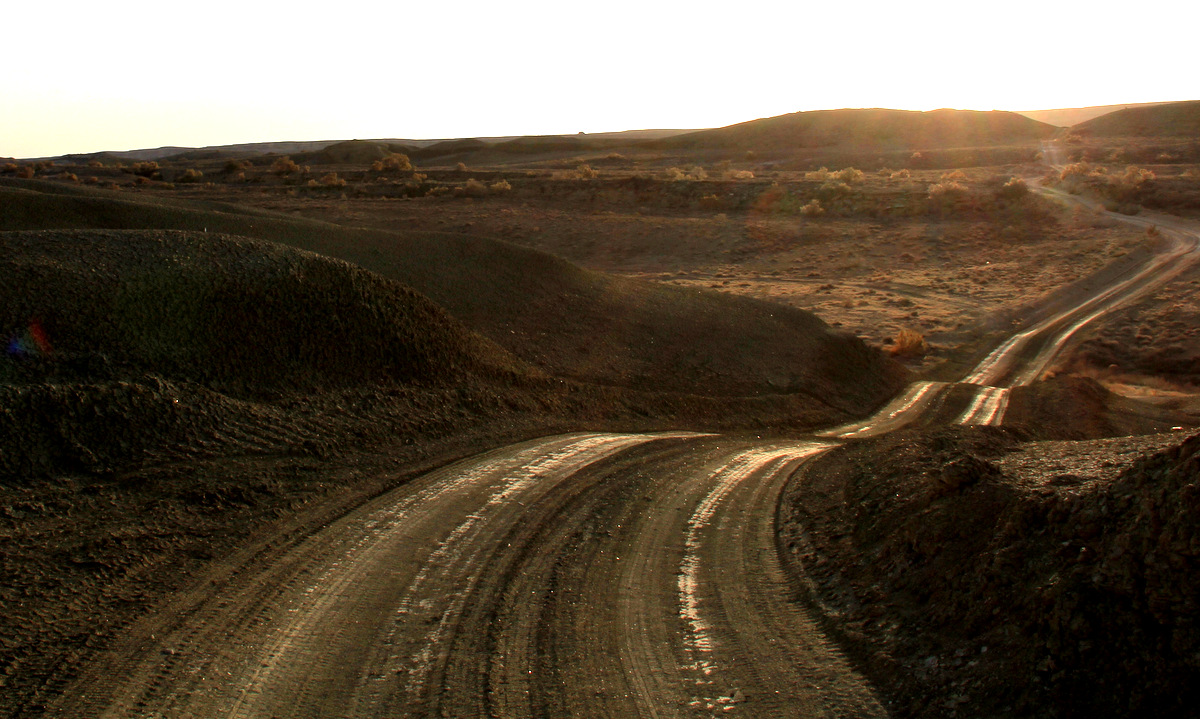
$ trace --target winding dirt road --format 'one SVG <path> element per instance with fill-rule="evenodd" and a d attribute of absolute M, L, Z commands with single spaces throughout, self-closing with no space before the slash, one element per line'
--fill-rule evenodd
<path fill-rule="evenodd" d="M 768 443 L 688 434 L 634 435 L 582 434 L 552 437 L 496 450 L 436 471 L 393 491 L 298 543 L 273 561 L 245 569 L 220 588 L 202 592 L 169 624 L 147 622 L 105 665 L 86 675 L 49 713 L 58 716 L 156 717 L 499 716 L 877 716 L 885 713 L 874 695 L 790 595 L 775 549 L 773 521 L 781 487 L 797 464 L 831 446 L 823 442 Z"/>
<path fill-rule="evenodd" d="M 504 447 L 420 476 L 319 529 L 247 557 L 231 558 L 206 582 L 133 628 L 128 638 L 88 671 L 48 709 L 48 716 L 145 717 L 532 717 L 885 716 L 873 690 L 826 637 L 804 604 L 795 600 L 777 556 L 774 521 L 781 487 L 798 466 L 843 440 L 889 432 L 926 412 L 948 384 L 917 382 L 872 418 L 822 432 L 811 440 L 780 442 L 685 433 L 561 435 Z M 1196 234 L 1181 226 L 1173 249 L 1105 291 L 1012 337 L 963 380 L 980 387 L 960 423 L 1000 423 L 1009 386 L 1036 378 L 1077 329 L 1117 305 L 1138 296 L 1196 258 Z"/>

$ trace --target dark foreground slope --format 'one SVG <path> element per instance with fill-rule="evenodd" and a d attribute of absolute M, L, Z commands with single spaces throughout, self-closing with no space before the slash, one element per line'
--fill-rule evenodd
<path fill-rule="evenodd" d="M 220 204 L 163 200 L 141 193 L 121 193 L 11 180 L 0 182 L 0 229 L 16 230 L 57 228 L 178 229 L 226 233 L 268 240 L 344 260 L 416 289 L 473 329 L 543 372 L 588 383 L 643 390 L 649 389 L 710 396 L 804 394 L 814 402 L 844 413 L 861 413 L 888 397 L 903 382 L 903 371 L 853 337 L 836 333 L 809 313 L 714 292 L 682 289 L 618 278 L 584 270 L 552 256 L 496 240 L 441 233 L 356 229 Z"/>
<path fill-rule="evenodd" d="M 1200 678 L 1200 632 L 1196 626 L 1200 545 L 1200 436 L 1179 444 L 1178 436 L 1162 435 L 1073 442 L 1017 443 L 1012 432 L 976 428 L 901 433 L 832 451 L 793 483 L 782 511 L 784 554 L 816 580 L 810 593 L 891 699 L 898 716 L 1049 717 L 1194 717 Z"/>

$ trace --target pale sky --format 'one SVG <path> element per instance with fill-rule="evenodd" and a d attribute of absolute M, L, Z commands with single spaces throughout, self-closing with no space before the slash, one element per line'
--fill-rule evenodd
<path fill-rule="evenodd" d="M 1199 99 L 1194 33 L 1200 18 L 1200 3 L 1187 1 L 1090 2 L 1052 0 L 979 3 L 963 0 L 864 2 L 725 2 L 636 0 L 387 3 L 346 0 L 319 3 L 212 0 L 185 3 L 168 0 L 5 0 L 3 13 L 5 68 L 0 75 L 0 155 L 20 158 L 112 150 L 275 141 L 371 138 L 435 138 L 599 132 L 649 128 L 706 128 L 803 110 L 861 107 L 1032 110 L 1096 105 Z"/>

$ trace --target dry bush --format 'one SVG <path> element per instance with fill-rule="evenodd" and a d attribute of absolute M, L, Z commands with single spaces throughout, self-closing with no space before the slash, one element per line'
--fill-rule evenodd
<path fill-rule="evenodd" d="M 491 194 L 504 194 L 512 191 L 512 185 L 505 180 L 501 180 L 492 184 L 487 188 Z"/>
<path fill-rule="evenodd" d="M 59 177 L 64 181 L 78 183 L 79 181 L 78 176 L 73 173 L 65 173 Z"/>
<path fill-rule="evenodd" d="M 250 163 L 237 160 L 228 160 L 223 167 L 223 173 L 232 175 L 243 171 L 250 168 Z"/>
<path fill-rule="evenodd" d="M 1012 177 L 1002 186 L 998 192 L 998 196 L 1012 200 L 1017 200 L 1029 195 L 1029 189 L 1027 184 L 1022 178 Z"/>
<path fill-rule="evenodd" d="M 473 178 L 467 180 L 466 185 L 454 189 L 455 196 L 460 197 L 485 197 L 488 193 L 488 188 L 484 183 Z"/>
<path fill-rule="evenodd" d="M 340 178 L 336 172 L 330 172 L 320 178 L 320 185 L 327 187 L 343 187 L 347 184 L 345 178 Z"/>
<path fill-rule="evenodd" d="M 19 168 L 16 172 L 16 176 L 21 179 L 32 179 L 35 175 L 34 167 L 26 165 Z"/>
<path fill-rule="evenodd" d="M 818 195 L 827 199 L 831 199 L 845 196 L 851 194 L 852 190 L 851 186 L 844 182 L 831 180 L 823 184 L 817 191 Z"/>
<path fill-rule="evenodd" d="M 20 166 L 15 163 L 11 162 L 6 162 L 0 171 L 7 173 L 16 173 L 19 169 Z"/>
<path fill-rule="evenodd" d="M 737 180 L 749 180 L 754 179 L 755 176 L 753 172 L 748 170 L 741 170 L 735 171 L 732 175 L 732 179 Z"/>
<path fill-rule="evenodd" d="M 93 185 L 97 185 L 101 182 L 97 176 L 89 176 L 84 180 L 84 184 Z"/>
<path fill-rule="evenodd" d="M 941 175 L 940 182 L 944 183 L 949 182 L 962 182 L 967 180 L 967 175 L 960 170 L 953 170 L 955 171 L 948 172 Z"/>
<path fill-rule="evenodd" d="M 599 174 L 588 164 L 584 163 L 579 165 L 576 169 L 577 177 L 580 179 L 595 179 Z"/>
<path fill-rule="evenodd" d="M 1077 162 L 1066 165 L 1059 175 L 1059 179 L 1063 181 L 1086 178 L 1092 174 L 1093 169 L 1087 162 Z"/>
<path fill-rule="evenodd" d="M 160 170 L 159 164 L 155 161 L 145 161 L 143 162 L 136 162 L 127 169 L 127 172 L 131 172 L 132 174 L 147 178 L 151 177 Z"/>
<path fill-rule="evenodd" d="M 144 186 L 150 184 L 151 180 L 147 177 L 142 175 L 138 175 L 135 180 L 135 186 Z"/>
<path fill-rule="evenodd" d="M 103 168 L 104 164 L 100 161 L 96 159 L 92 159 L 87 162 L 87 167 L 92 168 Z"/>
<path fill-rule="evenodd" d="M 385 172 L 408 171 L 414 169 L 409 157 L 401 153 L 393 153 L 382 159 L 375 161 L 371 167 L 372 171 L 379 172 Z"/>
<path fill-rule="evenodd" d="M 911 172 L 907 169 L 900 169 L 890 174 L 890 180 L 906 180 L 911 178 Z"/>
<path fill-rule="evenodd" d="M 801 215 L 808 217 L 818 217 L 824 214 L 826 210 L 822 206 L 819 200 L 814 198 L 809 202 L 801 207 L 800 210 Z"/>
<path fill-rule="evenodd" d="M 821 167 L 819 170 L 806 172 L 803 178 L 807 181 L 814 182 L 827 182 L 830 178 L 830 172 L 826 167 Z"/>
<path fill-rule="evenodd" d="M 941 182 L 930 186 L 928 190 L 928 197 L 931 199 L 951 199 L 963 196 L 967 193 L 967 188 L 962 184 L 955 182 Z"/>
<path fill-rule="evenodd" d="M 864 181 L 865 177 L 864 173 L 860 170 L 852 167 L 848 167 L 837 172 L 834 176 L 837 180 L 848 185 L 858 184 Z"/>
<path fill-rule="evenodd" d="M 626 157 L 620 153 L 613 152 L 606 155 L 604 159 L 610 161 L 616 162 L 625 161 Z"/>
<path fill-rule="evenodd" d="M 670 167 L 663 171 L 662 178 L 668 181 L 680 181 L 686 179 L 687 177 L 686 173 L 681 169 L 677 167 Z"/>
<path fill-rule="evenodd" d="M 186 183 L 193 183 L 200 182 L 203 177 L 203 173 L 201 171 L 191 168 L 187 168 L 184 173 L 177 178 L 177 182 Z"/>
<path fill-rule="evenodd" d="M 927 350 L 927 346 L 924 337 L 918 332 L 906 328 L 899 331 L 889 351 L 892 356 L 901 357 L 916 357 L 923 356 Z"/>
<path fill-rule="evenodd" d="M 1149 170 L 1130 165 L 1126 169 L 1120 178 L 1120 183 L 1133 187 L 1139 186 L 1145 182 L 1156 179 L 1156 174 Z"/>
<path fill-rule="evenodd" d="M 296 173 L 301 171 L 301 167 L 287 156 L 278 159 L 271 165 L 271 172 L 278 175 L 284 175 Z"/>
<path fill-rule="evenodd" d="M 725 202 L 720 197 L 715 194 L 711 194 L 700 197 L 699 203 L 701 208 L 707 210 L 720 210 L 724 208 Z"/>
<path fill-rule="evenodd" d="M 753 150 L 748 150 L 745 152 L 744 159 L 748 162 L 752 162 L 757 160 L 758 156 L 757 152 Z"/>
<path fill-rule="evenodd" d="M 468 166 L 463 162 L 458 162 L 455 169 L 460 172 L 468 172 Z"/>

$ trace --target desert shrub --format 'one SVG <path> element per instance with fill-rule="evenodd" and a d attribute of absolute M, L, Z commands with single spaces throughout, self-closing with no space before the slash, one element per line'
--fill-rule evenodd
<path fill-rule="evenodd" d="M 1004 198 L 1012 200 L 1017 200 L 1026 196 L 1029 192 L 1028 186 L 1024 179 L 1016 177 L 1011 177 L 998 191 L 998 196 Z"/>
<path fill-rule="evenodd" d="M 512 185 L 505 180 L 501 180 L 492 184 L 487 188 L 491 194 L 500 194 L 507 193 L 512 191 Z"/>
<path fill-rule="evenodd" d="M 923 356 L 927 350 L 927 346 L 924 337 L 920 333 L 906 328 L 899 331 L 890 349 L 890 354 L 897 357 L 914 357 Z"/>
<path fill-rule="evenodd" d="M 275 160 L 271 167 L 271 173 L 279 175 L 284 175 L 296 173 L 301 171 L 301 167 L 287 156 Z"/>
<path fill-rule="evenodd" d="M 715 194 L 701 196 L 699 203 L 701 208 L 707 210 L 719 210 L 724 208 L 724 200 Z"/>
<path fill-rule="evenodd" d="M 706 171 L 699 165 L 695 165 L 688 170 L 688 179 L 700 181 L 707 179 L 708 175 Z"/>
<path fill-rule="evenodd" d="M 834 174 L 834 177 L 839 181 L 848 185 L 858 184 L 864 181 L 865 177 L 864 173 L 860 170 L 852 167 L 848 167 Z"/>
<path fill-rule="evenodd" d="M 13 162 L 9 162 L 4 164 L 3 168 L 0 171 L 7 174 L 15 174 L 19 169 L 19 165 Z"/>
<path fill-rule="evenodd" d="M 251 163 L 231 159 L 224 164 L 223 173 L 232 175 L 243 171 L 251 167 Z"/>
<path fill-rule="evenodd" d="M 900 169 L 890 174 L 890 179 L 892 180 L 911 179 L 911 172 L 907 169 Z"/>
<path fill-rule="evenodd" d="M 321 186 L 316 179 L 309 179 L 305 185 L 310 188 L 316 188 Z"/>
<path fill-rule="evenodd" d="M 372 171 L 379 172 L 384 172 L 407 171 L 412 170 L 413 166 L 408 156 L 400 153 L 393 153 L 382 159 L 375 161 L 371 167 Z"/>
<path fill-rule="evenodd" d="M 723 177 L 729 174 L 732 169 L 730 160 L 726 159 L 716 163 L 713 168 L 716 174 Z"/>
<path fill-rule="evenodd" d="M 755 176 L 753 172 L 748 170 L 741 170 L 735 171 L 732 175 L 732 179 L 737 180 L 749 180 L 754 179 Z"/>
<path fill-rule="evenodd" d="M 1157 178 L 1154 172 L 1131 165 L 1126 168 L 1119 181 L 1128 186 L 1136 187 L 1148 181 Z"/>
<path fill-rule="evenodd" d="M 951 199 L 963 196 L 967 193 L 967 188 L 962 184 L 955 182 L 941 182 L 929 186 L 928 195 L 929 199 Z"/>
<path fill-rule="evenodd" d="M 1077 162 L 1066 165 L 1059 175 L 1059 179 L 1063 181 L 1068 181 L 1074 179 L 1080 179 L 1085 178 L 1092 174 L 1092 168 L 1087 162 Z"/>
<path fill-rule="evenodd" d="M 60 177 L 63 181 L 78 183 L 79 181 L 78 176 L 73 173 L 63 173 Z"/>
<path fill-rule="evenodd" d="M 135 185 L 142 186 L 150 184 L 150 179 L 143 175 L 138 175 L 135 180 Z"/>
<path fill-rule="evenodd" d="M 455 196 L 464 197 L 482 197 L 488 194 L 488 188 L 484 183 L 473 178 L 467 180 L 464 186 L 455 188 L 454 192 Z"/>
<path fill-rule="evenodd" d="M 97 185 L 101 182 L 97 176 L 89 176 L 84 180 L 84 184 L 93 185 Z"/>
<path fill-rule="evenodd" d="M 16 177 L 23 179 L 32 179 L 35 175 L 35 169 L 31 166 L 27 165 L 19 168 L 16 172 Z"/>
<path fill-rule="evenodd" d="M 680 181 L 686 179 L 686 173 L 681 169 L 677 167 L 670 167 L 663 171 L 662 178 L 668 181 Z"/>
<path fill-rule="evenodd" d="M 92 168 L 101 168 L 105 165 L 100 161 L 96 159 L 92 159 L 87 162 L 87 167 Z"/>
<path fill-rule="evenodd" d="M 347 184 L 345 178 L 340 178 L 336 172 L 330 172 L 321 177 L 319 182 L 321 186 L 330 187 L 343 187 Z"/>
<path fill-rule="evenodd" d="M 747 150 L 745 153 L 744 158 L 746 161 L 751 162 L 757 160 L 758 156 L 757 152 L 753 150 Z"/>
<path fill-rule="evenodd" d="M 815 198 L 800 208 L 800 214 L 806 217 L 818 217 L 824 214 L 825 210 L 818 199 Z"/>
<path fill-rule="evenodd" d="M 818 196 L 827 199 L 827 200 L 845 196 L 851 194 L 852 188 L 846 183 L 841 181 L 831 180 L 821 185 L 817 192 Z"/>
<path fill-rule="evenodd" d="M 610 161 L 617 162 L 626 160 L 626 157 L 620 153 L 616 152 L 613 152 L 606 155 L 604 159 Z"/>
<path fill-rule="evenodd" d="M 159 164 L 155 161 L 145 161 L 141 162 L 136 162 L 126 170 L 135 175 L 147 178 L 151 177 L 160 170 Z"/>
<path fill-rule="evenodd" d="M 960 170 L 956 170 L 942 174 L 939 181 L 943 183 L 950 182 L 962 182 L 967 180 L 967 175 Z"/>
<path fill-rule="evenodd" d="M 246 173 L 240 171 L 230 177 L 230 182 L 245 182 L 247 178 Z"/>
<path fill-rule="evenodd" d="M 469 167 L 463 162 L 458 162 L 456 165 L 456 170 L 460 172 L 467 172 Z"/>
<path fill-rule="evenodd" d="M 201 181 L 203 174 L 201 171 L 191 168 L 187 168 L 177 179 L 178 182 L 185 183 L 195 183 Z"/>
<path fill-rule="evenodd" d="M 803 178 L 807 181 L 814 182 L 827 182 L 830 178 L 830 172 L 826 167 L 821 167 L 819 170 L 806 172 Z"/>
<path fill-rule="evenodd" d="M 428 178 L 427 174 L 419 173 L 414 173 L 411 178 L 418 183 L 423 182 Z"/>
<path fill-rule="evenodd" d="M 1176 157 L 1169 153 L 1163 152 L 1156 157 L 1156 161 L 1160 163 L 1171 163 L 1175 161 Z"/>
<path fill-rule="evenodd" d="M 595 179 L 599 174 L 588 164 L 584 163 L 579 165 L 576 169 L 577 176 L 581 179 Z"/>

